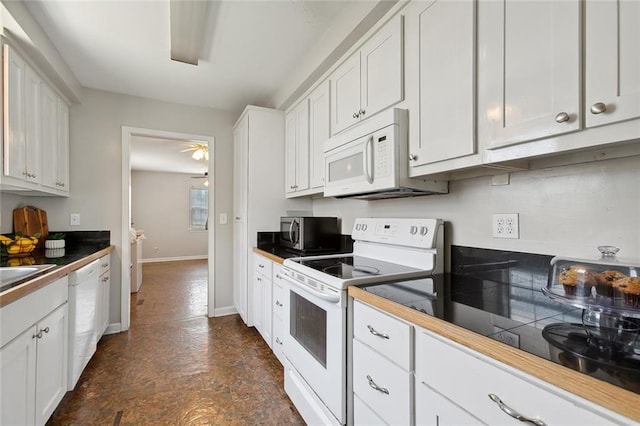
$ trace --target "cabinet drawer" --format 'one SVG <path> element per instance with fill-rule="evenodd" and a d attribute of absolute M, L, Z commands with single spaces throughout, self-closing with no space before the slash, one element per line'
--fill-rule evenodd
<path fill-rule="evenodd" d="M 260 273 L 271 280 L 272 272 L 272 268 L 273 262 L 267 259 L 260 255 L 254 254 L 254 270 Z"/>
<path fill-rule="evenodd" d="M 273 320 L 273 342 L 272 349 L 274 353 L 280 362 L 280 363 L 284 365 L 284 348 L 285 336 L 287 332 L 285 328 L 284 321 L 274 315 Z"/>
<path fill-rule="evenodd" d="M 110 255 L 107 255 L 100 258 L 100 275 L 101 275 L 110 269 Z"/>
<path fill-rule="evenodd" d="M 285 316 L 287 315 L 288 311 L 287 304 L 288 306 L 288 291 L 283 279 L 279 278 L 276 274 L 273 281 L 273 315 L 281 319 L 282 320 L 286 320 Z"/>
<path fill-rule="evenodd" d="M 411 423 L 413 398 L 412 388 L 413 384 L 413 376 L 396 365 L 358 340 L 353 340 L 353 388 L 354 394 L 361 398 L 369 407 L 375 407 L 376 414 L 389 424 L 403 424 L 407 425 Z"/>
<path fill-rule="evenodd" d="M 493 394 L 500 398 L 503 403 L 524 416 L 541 420 L 550 425 L 618 424 L 619 419 L 606 418 L 598 407 L 588 402 L 518 371 L 478 353 L 446 340 L 432 333 L 422 330 L 416 338 L 416 382 L 418 386 L 424 383 L 469 412 L 483 422 L 490 424 L 519 423 L 501 410 L 496 402 L 492 401 L 488 395 Z"/>
<path fill-rule="evenodd" d="M 387 357 L 407 371 L 413 371 L 413 326 L 360 302 L 356 301 L 354 305 L 354 337 L 370 346 L 378 352 Z"/>
<path fill-rule="evenodd" d="M 456 405 L 423 383 L 419 382 L 415 384 L 415 393 L 416 397 L 415 410 L 416 426 L 452 426 L 475 425 L 482 425 L 483 423 L 474 417 L 461 407 Z"/>

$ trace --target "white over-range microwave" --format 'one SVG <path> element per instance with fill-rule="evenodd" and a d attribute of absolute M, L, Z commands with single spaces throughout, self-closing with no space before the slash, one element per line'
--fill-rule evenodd
<path fill-rule="evenodd" d="M 408 115 L 407 110 L 391 108 L 326 141 L 324 147 L 324 159 L 325 175 L 324 196 L 345 197 L 371 200 L 446 193 L 448 192 L 448 182 L 409 177 L 408 138 L 407 133 Z"/>

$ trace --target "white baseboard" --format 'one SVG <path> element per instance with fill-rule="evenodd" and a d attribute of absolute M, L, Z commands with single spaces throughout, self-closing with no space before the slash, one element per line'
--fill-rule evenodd
<path fill-rule="evenodd" d="M 227 306 L 229 307 L 225 307 L 214 309 L 214 317 L 218 317 L 236 314 L 238 313 L 235 307 L 233 306 Z"/>
<path fill-rule="evenodd" d="M 194 256 L 169 257 L 163 258 L 151 258 L 141 259 L 140 263 L 146 263 L 167 262 L 178 261 L 191 260 L 195 260 L 208 259 L 208 255 L 196 255 Z"/>
<path fill-rule="evenodd" d="M 114 324 L 109 324 L 106 329 L 104 334 L 106 335 L 110 334 L 114 334 L 118 333 L 122 331 L 121 323 L 112 323 Z"/>

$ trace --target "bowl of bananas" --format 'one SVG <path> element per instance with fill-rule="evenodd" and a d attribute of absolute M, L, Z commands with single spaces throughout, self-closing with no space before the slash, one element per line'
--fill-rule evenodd
<path fill-rule="evenodd" d="M 0 235 L 0 254 L 10 257 L 15 256 L 22 256 L 27 255 L 34 251 L 37 245 L 40 234 L 35 234 L 31 236 L 22 235 L 17 233 L 12 236 Z"/>

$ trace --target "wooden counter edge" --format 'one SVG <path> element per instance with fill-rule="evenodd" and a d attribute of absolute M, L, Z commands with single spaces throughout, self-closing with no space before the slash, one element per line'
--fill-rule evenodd
<path fill-rule="evenodd" d="M 45 286 L 79 268 L 113 251 L 115 247 L 113 245 L 100 250 L 68 264 L 54 269 L 50 272 L 46 273 L 13 288 L 0 295 L 0 308 L 9 304 Z"/>
<path fill-rule="evenodd" d="M 272 261 L 277 263 L 282 264 L 284 260 L 280 257 L 271 253 L 264 251 L 256 247 L 253 247 L 253 252 L 267 258 Z"/>
<path fill-rule="evenodd" d="M 384 311 L 442 336 L 466 347 L 512 367 L 614 412 L 627 417 L 636 421 L 640 421 L 640 395 L 606 382 L 602 381 L 513 347 L 420 312 L 384 298 L 365 291 L 357 287 L 352 286 L 348 288 L 349 296 L 367 303 Z"/>

